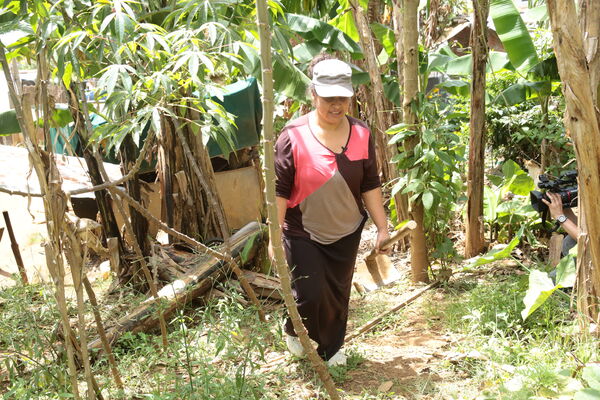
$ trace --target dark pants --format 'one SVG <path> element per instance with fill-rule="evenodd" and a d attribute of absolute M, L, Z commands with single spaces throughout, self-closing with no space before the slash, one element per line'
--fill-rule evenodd
<path fill-rule="evenodd" d="M 313 241 L 308 238 L 296 237 L 283 237 L 288 264 L 291 270 L 292 286 L 298 309 L 310 338 L 318 344 L 317 351 L 321 357 L 328 361 L 343 345 L 346 329 L 348 314 L 348 308 L 355 262 L 361 235 L 363 223 L 355 232 L 331 244 L 325 245 Z M 296 337 L 290 318 L 285 323 L 285 333 Z"/>

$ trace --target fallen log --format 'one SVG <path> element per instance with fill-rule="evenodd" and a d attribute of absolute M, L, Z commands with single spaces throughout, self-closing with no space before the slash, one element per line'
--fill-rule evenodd
<path fill-rule="evenodd" d="M 107 330 L 106 335 L 108 342 L 112 344 L 126 332 L 136 333 L 148 331 L 157 326 L 158 322 L 158 307 L 166 318 L 173 314 L 177 309 L 207 292 L 219 281 L 231 273 L 228 263 L 206 254 L 200 254 L 191 262 L 192 266 L 186 276 L 163 287 L 158 293 L 158 298 L 150 297 L 128 314 L 117 321 L 114 326 Z M 228 239 L 233 259 L 238 257 L 249 241 L 253 247 L 246 259 L 252 259 L 261 240 L 250 240 L 256 235 L 264 236 L 265 231 L 264 226 L 256 222 L 248 224 Z M 96 339 L 89 344 L 89 349 L 97 354 L 102 351 L 102 345 L 100 339 Z"/>

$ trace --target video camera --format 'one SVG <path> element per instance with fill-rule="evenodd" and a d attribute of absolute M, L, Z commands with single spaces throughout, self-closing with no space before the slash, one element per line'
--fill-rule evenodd
<path fill-rule="evenodd" d="M 573 170 L 562 172 L 559 178 L 552 180 L 545 174 L 539 176 L 538 188 L 546 190 L 544 192 L 536 191 L 530 191 L 531 206 L 538 212 L 543 213 L 547 212 L 548 206 L 541 200 L 544 199 L 549 201 L 549 199 L 545 192 L 551 192 L 560 195 L 563 207 L 564 208 L 569 208 L 576 207 L 578 203 L 578 194 L 577 171 Z"/>

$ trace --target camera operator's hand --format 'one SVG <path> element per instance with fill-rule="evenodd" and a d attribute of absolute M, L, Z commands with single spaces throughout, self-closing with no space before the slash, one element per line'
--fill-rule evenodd
<path fill-rule="evenodd" d="M 550 192 L 546 192 L 547 195 L 550 201 L 546 200 L 547 199 L 542 198 L 542 200 L 548 207 L 552 218 L 555 219 L 559 216 L 564 214 L 562 200 L 559 194 L 554 193 Z"/>

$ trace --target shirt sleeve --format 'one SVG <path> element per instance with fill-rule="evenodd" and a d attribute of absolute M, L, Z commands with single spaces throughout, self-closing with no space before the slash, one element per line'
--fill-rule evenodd
<path fill-rule="evenodd" d="M 363 168 L 363 179 L 361 183 L 361 193 L 367 192 L 381 186 L 380 178 L 378 171 L 374 139 L 371 133 L 369 137 L 368 150 L 368 158 L 364 161 Z"/>
<path fill-rule="evenodd" d="M 294 183 L 295 169 L 291 141 L 286 131 L 284 131 L 279 136 L 275 146 L 275 163 L 276 185 L 276 196 L 287 199 L 291 198 L 291 194 Z"/>

